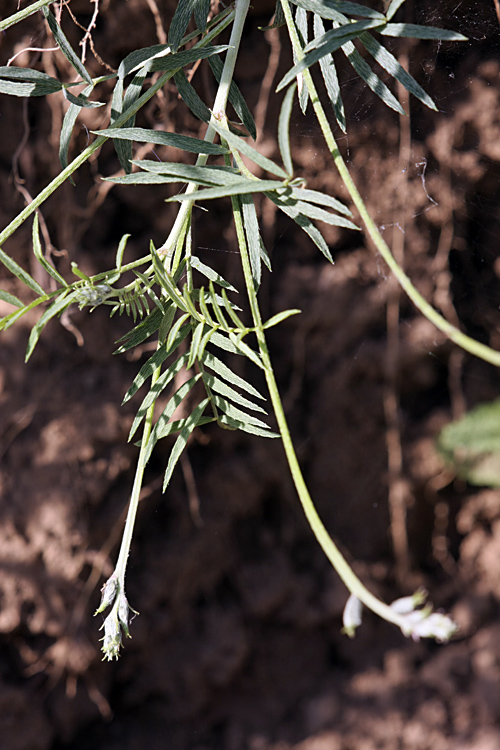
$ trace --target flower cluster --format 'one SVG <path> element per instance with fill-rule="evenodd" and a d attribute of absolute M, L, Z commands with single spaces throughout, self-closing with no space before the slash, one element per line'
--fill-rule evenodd
<path fill-rule="evenodd" d="M 109 660 L 118 659 L 120 649 L 122 645 L 122 631 L 128 639 L 131 637 L 129 631 L 129 621 L 130 613 L 137 615 L 138 613 L 130 607 L 123 588 L 123 584 L 114 573 L 104 585 L 101 591 L 101 602 L 99 608 L 96 610 L 95 615 L 99 614 L 112 605 L 112 609 L 106 618 L 101 628 L 104 632 L 102 650 L 104 654 L 103 658 Z"/>
<path fill-rule="evenodd" d="M 427 591 L 420 589 L 411 596 L 397 599 L 389 607 L 397 616 L 397 623 L 406 637 L 412 637 L 416 642 L 421 638 L 432 638 L 441 643 L 448 642 L 453 635 L 458 631 L 458 626 L 449 616 L 438 612 L 433 612 L 432 606 L 428 604 L 424 606 L 427 596 Z M 356 629 L 362 624 L 362 602 L 352 593 L 344 607 L 343 620 L 343 632 L 350 637 L 354 637 Z"/>

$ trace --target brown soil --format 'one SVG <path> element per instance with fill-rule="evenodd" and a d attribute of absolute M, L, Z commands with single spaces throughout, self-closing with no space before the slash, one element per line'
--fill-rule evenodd
<path fill-rule="evenodd" d="M 397 292 L 382 262 L 357 234 L 327 228 L 336 263 L 331 267 L 286 221 L 263 206 L 264 228 L 275 269 L 261 290 L 265 314 L 296 306 L 304 311 L 270 335 L 271 348 L 296 445 L 319 513 L 364 580 L 388 602 L 424 584 L 437 608 L 449 610 L 460 624 L 459 638 L 447 646 L 409 641 L 391 626 L 369 615 L 353 641 L 340 634 L 346 592 L 312 537 L 287 474 L 280 443 L 208 429 L 196 436 L 165 497 L 159 491 L 169 445 L 160 446 L 149 468 L 128 570 L 128 597 L 140 614 L 118 663 L 101 662 L 95 610 L 102 581 L 113 571 L 137 450 L 125 443 L 135 404 L 119 405 L 146 351 L 129 358 L 111 357 L 115 341 L 127 330 L 128 320 L 108 317 L 105 309 L 71 314 L 77 334 L 51 322 L 27 367 L 22 361 L 33 316 L 2 335 L 0 351 L 0 738 L 4 750 L 157 750 L 495 750 L 500 747 L 500 493 L 460 483 L 442 464 L 433 445 L 438 430 L 455 414 L 499 395 L 500 377 L 494 368 L 458 351 L 401 297 L 399 327 L 387 336 L 387 305 L 394 309 Z M 409 55 L 412 72 L 438 102 L 438 114 L 412 103 L 410 154 L 398 151 L 399 118 L 378 104 L 346 67 L 342 73 L 350 134 L 339 141 L 370 209 L 395 249 L 403 235 L 406 268 L 424 296 L 476 338 L 500 348 L 498 235 L 500 228 L 500 37 L 494 2 L 421 2 L 413 20 L 458 28 L 470 38 L 462 45 L 412 44 L 393 49 Z M 66 183 L 42 209 L 52 243 L 65 253 L 56 260 L 64 272 L 72 259 L 89 273 L 111 267 L 119 236 L 132 232 L 127 258 L 141 257 L 150 239 L 162 241 L 174 215 L 157 190 L 112 188 L 101 206 L 100 177 L 117 169 L 111 148 L 79 173 L 76 188 Z M 0 211 L 2 227 L 25 205 L 11 178 L 17 162 L 24 189 L 34 196 L 57 171 L 57 134 L 64 103 L 56 96 L 23 104 L 2 96 Z M 275 104 L 266 108 L 262 87 L 271 48 L 282 45 L 279 72 L 290 63 L 285 37 L 258 31 L 270 18 L 268 3 L 255 4 L 238 75 L 244 94 L 267 115 L 261 144 L 274 155 Z M 97 52 L 114 67 L 131 48 L 157 43 L 153 16 L 145 0 L 104 2 L 94 37 Z M 294 162 L 310 184 L 346 199 L 312 120 L 294 112 Z M 237 279 L 235 243 L 225 205 L 213 206 L 195 231 L 201 257 Z M 164 101 L 150 106 L 141 125 L 160 121 L 195 134 L 196 122 L 182 113 L 170 91 Z M 45 39 L 38 16 L 2 37 L 2 65 L 17 51 Z M 410 572 L 395 561 L 391 539 L 402 542 L 401 529 L 390 515 L 388 496 L 406 501 Z M 4 248 L 46 284 L 30 259 L 29 226 L 18 231 Z M 399 480 L 388 472 L 388 443 L 395 459 L 394 427 L 399 424 L 404 468 Z M 85 0 L 72 0 L 71 7 L 85 26 L 94 7 Z M 100 110 L 85 111 L 85 127 L 96 130 L 105 118 Z M 83 148 L 88 137 L 82 125 L 71 149 Z M 2 288 L 22 294 L 2 270 Z M 191 466 L 197 488 L 185 489 Z M 393 397 L 399 419 L 391 423 Z M 70 75 L 58 56 L 59 74 Z M 49 74 L 55 58 L 42 60 Z M 27 138 L 13 162 L 23 131 Z M 168 3 L 158 3 L 165 19 Z"/>

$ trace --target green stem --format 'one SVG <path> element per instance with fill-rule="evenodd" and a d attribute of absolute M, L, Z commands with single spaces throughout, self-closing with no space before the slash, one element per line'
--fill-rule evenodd
<path fill-rule="evenodd" d="M 21 21 L 25 18 L 53 2 L 53 0 L 38 0 L 37 2 L 18 12 L 0 22 L 0 32 L 4 31 L 11 26 Z"/>
<path fill-rule="evenodd" d="M 359 213 L 371 240 L 408 296 L 423 315 L 448 337 L 452 341 L 466 351 L 500 368 L 500 353 L 468 336 L 450 323 L 432 307 L 418 291 L 395 259 L 370 214 L 356 186 L 340 153 L 324 109 L 319 99 L 310 71 L 306 69 L 302 74 L 310 96 L 313 107 L 324 137 L 338 171 Z M 282 0 L 282 6 L 298 63 L 305 57 L 291 12 L 289 0 Z"/>
<path fill-rule="evenodd" d="M 115 573 L 118 579 L 122 591 L 124 591 L 124 582 L 127 562 L 129 554 L 140 496 L 145 468 L 145 461 L 146 449 L 152 430 L 155 403 L 154 401 L 147 411 L 146 415 L 139 456 L 124 530 L 119 554 L 115 569 Z M 152 379 L 152 385 L 153 387 L 160 375 L 160 368 L 157 368 L 153 374 Z"/>
<path fill-rule="evenodd" d="M 233 78 L 235 65 L 241 40 L 244 25 L 250 4 L 250 0 L 237 0 L 235 7 L 235 14 L 229 44 L 229 48 L 226 55 L 218 89 L 214 103 L 212 116 L 204 137 L 204 141 L 212 143 L 215 138 L 216 132 L 211 123 L 225 114 L 230 87 Z M 190 216 L 196 197 L 191 200 L 183 201 L 173 226 L 166 241 L 158 250 L 159 254 L 166 257 L 168 265 L 180 238 L 186 226 L 186 221 Z M 196 166 L 204 166 L 208 159 L 208 155 L 200 154 L 197 159 Z M 189 183 L 186 189 L 186 194 L 195 193 L 199 186 L 195 183 Z M 176 271 L 175 258 L 171 271 Z"/>
<path fill-rule="evenodd" d="M 236 197 L 232 198 L 234 218 L 246 287 L 260 353 L 265 369 L 265 376 L 271 400 L 293 481 L 306 517 L 316 538 L 324 552 L 350 592 L 355 596 L 367 607 L 384 619 L 401 627 L 404 625 L 404 619 L 371 593 L 355 574 L 331 538 L 319 516 L 306 485 L 297 457 L 290 433 L 274 373 L 268 349 L 257 297 L 251 271 L 251 267 L 245 235 L 240 200 Z"/>

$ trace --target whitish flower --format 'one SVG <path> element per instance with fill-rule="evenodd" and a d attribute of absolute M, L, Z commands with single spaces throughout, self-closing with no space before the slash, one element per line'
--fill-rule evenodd
<path fill-rule="evenodd" d="M 351 594 L 345 606 L 343 614 L 343 627 L 342 632 L 351 638 L 354 638 L 356 629 L 362 624 L 362 602 L 353 594 Z"/>
<path fill-rule="evenodd" d="M 96 610 L 95 615 L 96 615 L 104 611 L 109 606 L 113 603 L 117 592 L 118 586 L 118 581 L 117 577 L 114 573 L 103 586 L 101 590 L 101 600 L 99 608 Z"/>
<path fill-rule="evenodd" d="M 458 631 L 458 625 L 448 616 L 444 614 L 435 612 L 428 615 L 413 625 L 411 632 L 413 639 L 417 640 L 421 637 L 428 638 L 432 638 L 441 643 L 449 641 L 452 636 Z"/>
<path fill-rule="evenodd" d="M 427 596 L 426 590 L 420 589 L 412 596 L 399 599 L 391 604 L 391 608 L 402 617 L 401 629 L 405 636 L 410 636 L 417 641 L 422 637 L 433 638 L 439 642 L 446 642 L 457 632 L 458 627 L 449 616 L 439 613 L 433 613 L 431 605 L 422 606 Z"/>
<path fill-rule="evenodd" d="M 420 588 L 411 596 L 398 599 L 393 602 L 390 606 L 397 614 L 406 614 L 412 612 L 424 603 L 428 595 L 426 589 Z"/>
<path fill-rule="evenodd" d="M 104 654 L 104 658 L 110 661 L 113 659 L 118 659 L 120 648 L 122 644 L 122 638 L 120 624 L 117 616 L 116 605 L 108 616 L 107 616 L 101 629 L 104 629 L 104 633 L 102 649 Z"/>

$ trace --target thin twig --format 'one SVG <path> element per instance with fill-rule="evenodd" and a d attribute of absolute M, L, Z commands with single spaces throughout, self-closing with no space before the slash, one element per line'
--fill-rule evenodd
<path fill-rule="evenodd" d="M 494 0 L 494 2 L 496 13 L 499 23 L 500 25 L 500 0 Z"/>
<path fill-rule="evenodd" d="M 400 355 L 400 305 L 401 289 L 396 279 L 392 276 L 389 280 L 389 287 L 387 307 L 387 342 L 385 362 L 385 380 L 383 401 L 386 425 L 386 440 L 388 460 L 388 501 L 391 521 L 390 526 L 395 562 L 396 578 L 401 586 L 407 579 L 410 567 L 409 547 L 406 523 L 407 493 L 407 486 L 403 479 L 403 465 L 398 378 Z M 400 114 L 400 136 L 398 169 L 401 179 L 397 192 L 398 223 L 393 225 L 392 244 L 394 257 L 400 266 L 404 268 L 406 210 L 408 191 L 408 177 L 411 149 L 411 140 L 410 117 Z M 409 112 L 409 94 L 402 85 L 398 83 L 398 98 L 404 110 Z M 403 68 L 408 69 L 408 55 L 404 53 L 399 56 L 399 61 Z"/>
<path fill-rule="evenodd" d="M 279 64 L 281 49 L 281 43 L 278 29 L 271 29 L 265 32 L 265 37 L 270 46 L 270 52 L 266 71 L 260 88 L 259 97 L 255 110 L 255 121 L 257 133 L 257 141 L 262 140 L 265 121 L 268 109 L 269 99 L 271 89 Z"/>
<path fill-rule="evenodd" d="M 147 3 L 150 9 L 154 19 L 157 37 L 160 44 L 167 44 L 167 37 L 156 1 L 157 0 L 147 0 Z"/>

